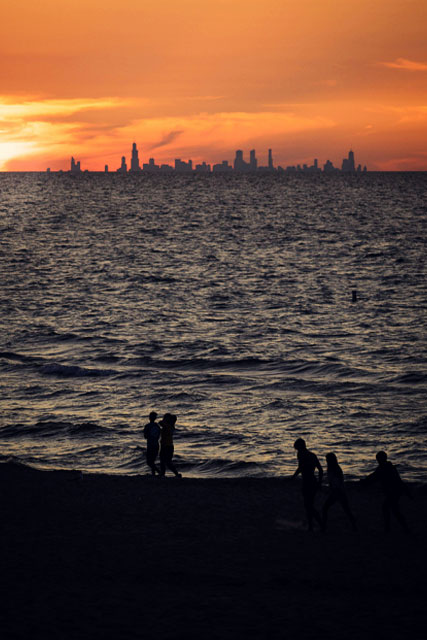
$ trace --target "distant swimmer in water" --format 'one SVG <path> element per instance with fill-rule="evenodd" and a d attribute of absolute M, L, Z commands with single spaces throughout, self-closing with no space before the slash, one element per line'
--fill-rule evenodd
<path fill-rule="evenodd" d="M 323 525 L 323 529 L 326 530 L 328 513 L 329 509 L 334 503 L 339 502 L 350 521 L 351 524 L 354 531 L 358 530 L 357 529 L 356 521 L 350 508 L 344 486 L 344 476 L 342 470 L 334 453 L 329 453 L 326 455 L 327 467 L 327 472 L 329 487 L 329 494 L 323 507 L 322 511 Z"/>
<path fill-rule="evenodd" d="M 146 440 L 147 440 L 146 461 L 151 470 L 153 477 L 156 473 L 160 474 L 160 471 L 155 463 L 159 450 L 159 440 L 161 432 L 160 426 L 156 421 L 157 417 L 157 413 L 153 410 L 149 415 L 149 423 L 145 425 L 143 433 Z"/>
<path fill-rule="evenodd" d="M 300 437 L 294 442 L 294 447 L 297 451 L 298 461 L 298 467 L 292 477 L 297 477 L 301 472 L 302 478 L 302 490 L 304 502 L 308 520 L 308 527 L 309 531 L 313 531 L 313 517 L 322 526 L 322 521 L 320 515 L 314 506 L 314 500 L 317 491 L 321 486 L 323 475 L 323 469 L 316 455 L 307 449 L 305 441 Z M 315 473 L 316 467 L 318 470 L 318 479 L 316 478 Z"/>
<path fill-rule="evenodd" d="M 389 532 L 390 528 L 391 512 L 393 514 L 405 532 L 409 534 L 409 529 L 406 520 L 400 511 L 399 500 L 402 494 L 410 495 L 409 489 L 402 480 L 396 467 L 387 459 L 387 454 L 383 451 L 376 453 L 376 459 L 378 463 L 377 469 L 366 478 L 362 480 L 362 484 L 370 484 L 374 482 L 379 482 L 384 496 L 382 508 L 385 532 Z"/>
<path fill-rule="evenodd" d="M 166 468 L 170 469 L 176 477 L 183 477 L 177 470 L 172 461 L 174 450 L 173 437 L 176 429 L 175 426 L 177 418 L 174 414 L 166 413 L 160 423 L 161 431 L 160 463 L 161 470 L 160 473 L 163 477 L 166 472 Z"/>

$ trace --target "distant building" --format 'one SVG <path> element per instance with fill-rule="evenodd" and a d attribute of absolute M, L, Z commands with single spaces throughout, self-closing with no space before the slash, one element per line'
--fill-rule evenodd
<path fill-rule="evenodd" d="M 127 173 L 127 168 L 126 159 L 124 155 L 121 160 L 121 165 L 119 169 L 117 169 L 117 172 L 120 173 Z"/>
<path fill-rule="evenodd" d="M 170 173 L 174 171 L 173 167 L 167 164 L 162 164 L 160 167 L 160 172 L 163 173 Z"/>
<path fill-rule="evenodd" d="M 148 163 L 144 163 L 143 166 L 143 171 L 146 172 L 151 173 L 155 173 L 159 171 L 160 170 L 160 166 L 155 164 L 154 158 L 150 158 Z"/>
<path fill-rule="evenodd" d="M 180 159 L 175 159 L 175 171 L 179 173 L 192 173 L 193 169 L 192 164 L 192 159 L 187 162 L 183 161 Z"/>
<path fill-rule="evenodd" d="M 50 173 L 51 172 L 51 168 L 49 166 L 46 170 L 47 173 Z"/>
<path fill-rule="evenodd" d="M 342 162 L 342 169 L 341 167 L 342 172 L 355 172 L 355 165 L 354 154 L 352 150 L 350 150 L 348 154 L 348 158 L 344 158 Z"/>
<path fill-rule="evenodd" d="M 274 167 L 272 154 L 272 150 L 270 148 L 268 151 L 268 164 L 265 166 L 258 166 L 257 168 L 257 172 L 262 174 L 275 172 L 276 170 Z"/>
<path fill-rule="evenodd" d="M 334 166 L 332 162 L 329 160 L 328 159 L 324 165 L 323 170 L 323 171 L 327 173 L 336 172 L 337 170 Z"/>
<path fill-rule="evenodd" d="M 316 173 L 320 171 L 320 169 L 318 165 L 318 159 L 314 159 L 313 164 L 308 166 L 305 163 L 303 166 L 302 171 L 306 173 Z"/>
<path fill-rule="evenodd" d="M 214 174 L 215 173 L 227 173 L 232 171 L 233 167 L 229 164 L 227 160 L 225 160 L 220 163 L 214 164 L 212 169 Z"/>
<path fill-rule="evenodd" d="M 104 172 L 107 173 L 109 172 L 109 167 L 107 163 L 104 168 Z"/>
<path fill-rule="evenodd" d="M 71 165 L 70 172 L 75 174 L 76 173 L 80 173 L 81 171 L 80 161 L 76 162 L 73 156 L 71 159 Z"/>
<path fill-rule="evenodd" d="M 131 160 L 131 164 L 130 171 L 133 172 L 138 172 L 141 170 L 139 162 L 138 152 L 137 148 L 136 143 L 133 143 L 132 147 Z"/>
<path fill-rule="evenodd" d="M 256 152 L 255 150 L 251 150 L 250 153 L 250 157 L 249 166 L 251 171 L 255 171 L 257 170 L 258 162 L 256 156 Z"/>
<path fill-rule="evenodd" d="M 211 171 L 211 166 L 205 162 L 204 161 L 200 164 L 197 164 L 195 168 L 195 172 L 198 173 L 204 173 L 204 174 L 212 172 Z"/>
<path fill-rule="evenodd" d="M 237 150 L 236 153 L 234 161 L 234 170 L 240 172 L 247 172 L 250 168 L 249 164 L 244 161 L 243 156 L 243 151 L 241 150 Z"/>

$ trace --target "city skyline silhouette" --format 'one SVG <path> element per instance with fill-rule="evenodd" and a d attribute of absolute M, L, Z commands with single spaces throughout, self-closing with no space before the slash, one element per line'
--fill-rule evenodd
<path fill-rule="evenodd" d="M 167 163 L 157 164 L 152 156 L 147 162 L 141 164 L 137 143 L 133 141 L 131 153 L 129 169 L 126 156 L 122 156 L 120 166 L 112 171 L 119 174 L 136 173 L 166 174 L 175 173 L 183 174 L 196 173 L 203 174 L 218 173 L 256 173 L 260 174 L 283 173 L 359 173 L 368 171 L 366 165 L 362 166 L 360 162 L 356 167 L 354 150 L 350 149 L 347 157 L 342 159 L 341 168 L 335 167 L 332 161 L 328 159 L 321 167 L 317 158 L 313 159 L 313 164 L 309 165 L 305 163 L 283 167 L 274 165 L 273 152 L 271 148 L 268 149 L 268 162 L 266 166 L 259 165 L 255 149 L 251 149 L 249 153 L 249 161 L 245 161 L 245 152 L 241 149 L 237 149 L 232 164 L 227 160 L 213 164 L 203 161 L 193 166 L 191 158 L 185 161 L 180 158 L 175 158 L 173 166 Z M 88 170 L 81 169 L 81 162 L 72 157 L 69 173 L 78 174 Z M 104 164 L 104 173 L 110 173 L 110 165 Z M 50 167 L 46 171 L 51 172 Z"/>

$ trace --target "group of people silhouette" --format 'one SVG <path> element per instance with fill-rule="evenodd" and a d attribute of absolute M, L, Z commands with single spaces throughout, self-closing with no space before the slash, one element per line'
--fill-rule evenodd
<path fill-rule="evenodd" d="M 344 476 L 335 453 L 329 452 L 326 456 L 329 493 L 320 513 L 314 505 L 316 495 L 322 484 L 324 472 L 317 456 L 307 448 L 304 438 L 297 438 L 293 446 L 297 450 L 298 466 L 292 477 L 302 476 L 302 494 L 308 522 L 308 529 L 312 531 L 315 520 L 322 530 L 326 530 L 329 510 L 335 503 L 339 503 L 347 516 L 353 529 L 357 531 L 357 523 L 349 504 L 344 485 Z M 177 415 L 165 413 L 162 419 L 157 423 L 158 414 L 153 410 L 149 415 L 149 422 L 145 425 L 143 433 L 147 442 L 146 455 L 146 460 L 153 476 L 165 476 L 167 468 L 177 477 L 182 477 L 173 462 L 174 446 L 173 439 L 176 428 Z M 400 510 L 399 501 L 402 494 L 409 494 L 409 490 L 402 480 L 395 466 L 387 458 L 387 454 L 383 451 L 379 451 L 376 456 L 378 465 L 375 471 L 361 481 L 362 484 L 368 485 L 376 481 L 380 483 L 384 497 L 382 508 L 385 530 L 389 532 L 392 513 L 405 532 L 409 532 L 407 522 Z M 155 464 L 159 455 L 160 468 Z M 316 468 L 319 473 L 316 478 Z"/>
<path fill-rule="evenodd" d="M 151 470 L 153 476 L 165 476 L 167 468 L 171 470 L 176 477 L 182 477 L 176 468 L 173 462 L 174 447 L 173 438 L 176 427 L 177 416 L 170 413 L 165 413 L 161 421 L 156 422 L 158 415 L 154 410 L 149 415 L 149 423 L 144 426 L 144 436 L 147 441 L 146 456 L 147 463 Z M 158 454 L 160 461 L 160 469 L 156 464 Z"/>
<path fill-rule="evenodd" d="M 336 502 L 340 503 L 351 524 L 353 530 L 357 530 L 356 520 L 350 508 L 344 485 L 344 476 L 335 454 L 330 452 L 326 456 L 329 493 L 320 514 L 314 506 L 315 496 L 322 483 L 323 475 L 323 469 L 316 455 L 307 449 L 304 439 L 298 437 L 293 446 L 297 450 L 298 466 L 293 476 L 302 475 L 302 493 L 307 516 L 309 531 L 313 530 L 313 520 L 317 521 L 322 530 L 326 530 L 329 509 Z M 405 532 L 410 532 L 406 520 L 400 511 L 399 500 L 402 494 L 410 495 L 407 487 L 401 478 L 395 466 L 387 459 L 387 455 L 383 450 L 375 454 L 378 465 L 375 471 L 360 481 L 363 485 L 368 485 L 379 481 L 384 497 L 382 508 L 385 531 L 390 531 L 391 514 L 393 514 Z M 318 476 L 314 475 L 318 469 Z"/>

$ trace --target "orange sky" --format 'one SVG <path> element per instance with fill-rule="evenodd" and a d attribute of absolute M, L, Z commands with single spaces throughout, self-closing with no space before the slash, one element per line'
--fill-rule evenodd
<path fill-rule="evenodd" d="M 105 163 L 116 169 L 124 153 L 128 159 L 132 141 L 137 141 L 141 161 L 173 162 L 174 158 L 212 161 L 233 160 L 235 148 L 256 149 L 261 163 L 266 163 L 267 148 L 272 146 L 276 165 L 332 160 L 337 166 L 352 145 L 357 160 L 371 169 L 398 170 L 427 170 L 427 0 L 160 0 L 73 0 L 67 4 L 56 0 L 0 0 L 0 170 L 36 170 L 68 168 L 71 154 L 80 159 L 83 168 L 102 170 Z"/>

